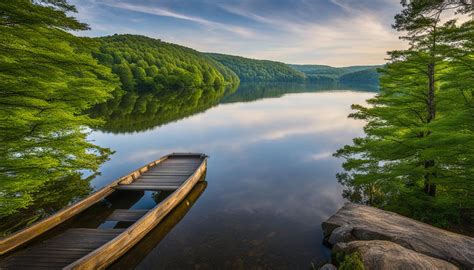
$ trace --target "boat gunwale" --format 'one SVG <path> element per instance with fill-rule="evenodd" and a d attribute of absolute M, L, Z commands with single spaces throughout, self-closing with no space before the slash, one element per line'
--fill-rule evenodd
<path fill-rule="evenodd" d="M 64 269 L 102 269 L 110 265 L 118 258 L 124 254 L 143 238 L 165 218 L 187 195 L 199 180 L 207 168 L 207 162 L 208 156 L 201 153 L 174 153 L 167 156 L 168 158 L 172 156 L 198 156 L 202 159 L 200 164 L 190 176 L 181 184 L 179 188 L 174 191 L 164 200 L 152 208 L 143 216 L 124 231 L 111 240 L 65 267 Z M 117 252 L 104 253 L 109 249 L 115 249 Z M 138 235 L 129 239 L 128 238 L 138 231 Z M 116 248 L 121 244 L 126 247 Z M 159 213 L 162 208 L 164 212 Z M 150 220 L 149 224 L 145 223 Z M 144 225 L 148 226 L 141 228 Z"/>
<path fill-rule="evenodd" d="M 40 220 L 27 227 L 4 237 L 0 238 L 0 256 L 3 256 L 29 243 L 40 236 L 81 213 L 90 207 L 115 191 L 114 187 L 120 184 L 130 184 L 151 168 L 173 156 L 187 156 L 198 155 L 208 157 L 201 153 L 171 153 L 149 163 L 115 180 L 81 200 L 61 210 L 50 216 Z"/>

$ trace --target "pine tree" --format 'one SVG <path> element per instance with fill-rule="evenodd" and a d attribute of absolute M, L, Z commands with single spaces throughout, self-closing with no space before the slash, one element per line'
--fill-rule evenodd
<path fill-rule="evenodd" d="M 403 11 L 395 17 L 396 21 L 394 28 L 409 34 L 402 38 L 410 42 L 410 49 L 390 52 L 390 62 L 382 71 L 380 94 L 368 101 L 370 106 L 352 105 L 355 112 L 349 116 L 367 121 L 365 128 L 366 137 L 354 139 L 354 144 L 341 149 L 334 155 L 347 159 L 343 165 L 346 172 L 338 175 L 339 181 L 349 187 L 344 194 L 353 200 L 386 208 L 440 225 L 457 221 L 451 217 L 459 218 L 463 210 L 474 206 L 472 200 L 465 200 L 473 195 L 473 178 L 468 160 L 472 161 L 474 152 L 466 149 L 474 146 L 472 104 L 472 84 L 467 83 L 458 84 L 465 78 L 472 78 L 474 74 L 472 66 L 473 49 L 468 46 L 472 36 L 472 21 L 458 27 L 453 20 L 442 25 L 443 12 L 454 9 L 461 13 L 470 13 L 470 5 L 461 1 L 402 1 Z"/>

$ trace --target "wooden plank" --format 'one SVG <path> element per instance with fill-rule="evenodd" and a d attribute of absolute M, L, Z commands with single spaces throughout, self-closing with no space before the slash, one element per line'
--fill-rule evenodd
<path fill-rule="evenodd" d="M 201 162 L 198 160 L 168 160 L 167 162 L 162 164 L 163 165 L 197 165 Z"/>
<path fill-rule="evenodd" d="M 185 175 L 164 175 L 160 176 L 152 175 L 144 175 L 137 179 L 137 180 L 142 179 L 184 179 L 184 180 L 192 174 L 187 174 Z"/>
<path fill-rule="evenodd" d="M 187 174 L 187 176 L 191 175 L 195 170 L 163 170 L 158 172 L 161 172 L 159 173 L 175 174 Z M 144 176 L 143 174 L 141 177 Z"/>
<path fill-rule="evenodd" d="M 139 177 L 150 176 L 189 176 L 190 174 L 191 173 L 183 172 L 161 172 L 157 171 L 159 172 L 150 172 L 146 173 Z"/>
<path fill-rule="evenodd" d="M 150 210 L 148 209 L 117 209 L 108 217 L 107 218 L 108 221 L 117 221 L 130 222 L 134 222 L 138 220 L 143 216 Z"/>
<path fill-rule="evenodd" d="M 91 252 L 102 245 L 116 237 L 126 229 L 95 229 L 79 228 L 77 229 L 70 229 L 61 234 L 13 254 L 0 261 L 0 269 L 11 269 L 26 268 L 35 269 L 38 267 L 46 267 L 50 269 L 60 269 Z"/>
<path fill-rule="evenodd" d="M 176 187 L 182 186 L 180 185 L 183 183 L 160 183 L 150 182 L 148 183 L 139 183 L 132 185 L 128 185 L 126 186 L 139 187 L 156 187 L 154 188 L 155 190 L 158 189 L 158 191 L 160 187 L 168 187 L 172 189 Z"/>
<path fill-rule="evenodd" d="M 201 178 L 204 174 L 207 167 L 207 159 L 204 155 L 202 162 L 198 169 L 175 191 L 163 201 L 152 209 L 137 222 L 126 229 L 126 231 L 104 245 L 64 268 L 67 269 L 102 269 L 108 266 L 119 257 L 125 253 L 144 237 L 149 232 L 181 201 L 185 198 L 188 193 Z"/>
<path fill-rule="evenodd" d="M 190 176 L 182 176 L 179 175 L 175 176 L 151 176 L 141 177 L 136 180 L 135 181 L 135 182 L 140 181 L 152 180 L 159 181 L 184 181 Z"/>
<path fill-rule="evenodd" d="M 179 186 L 135 186 L 127 185 L 123 185 L 115 188 L 117 190 L 154 190 L 159 191 L 164 190 L 162 191 L 169 190 L 175 190 L 179 188 Z"/>
<path fill-rule="evenodd" d="M 164 166 L 160 167 L 157 167 L 150 170 L 150 172 L 155 172 L 165 170 L 194 170 L 199 166 Z"/>
<path fill-rule="evenodd" d="M 136 184 L 156 184 L 175 184 L 179 185 L 183 183 L 186 180 L 169 180 L 163 181 L 165 180 L 147 179 L 141 179 L 134 182 Z"/>
<path fill-rule="evenodd" d="M 153 186 L 155 187 L 166 186 L 168 185 L 158 182 L 152 182 L 148 183 L 144 182 L 135 182 L 129 185 L 123 185 L 126 186 Z M 175 185 L 171 185 L 174 186 L 178 186 L 178 187 L 181 185 L 177 184 Z"/>
<path fill-rule="evenodd" d="M 170 183 L 179 185 L 183 183 L 184 183 L 185 179 L 175 180 L 166 180 L 148 179 L 141 179 L 136 181 L 132 184 L 153 184 L 151 185 L 158 184 L 163 184 Z"/>

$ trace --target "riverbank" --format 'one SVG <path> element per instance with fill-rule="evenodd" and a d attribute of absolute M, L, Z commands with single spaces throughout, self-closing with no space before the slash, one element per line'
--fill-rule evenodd
<path fill-rule="evenodd" d="M 366 269 L 474 269 L 474 238 L 443 230 L 421 222 L 416 221 L 394 213 L 367 206 L 349 203 L 342 207 L 338 212 L 322 223 L 326 243 L 333 248 L 333 259 L 336 264 L 346 258 L 354 259 L 358 257 Z"/>

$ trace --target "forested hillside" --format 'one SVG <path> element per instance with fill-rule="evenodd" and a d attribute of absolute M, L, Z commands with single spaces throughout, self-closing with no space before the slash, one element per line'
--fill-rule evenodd
<path fill-rule="evenodd" d="M 279 62 L 264 60 L 258 60 L 235 56 L 221 54 L 209 53 L 207 55 L 229 68 L 237 74 L 241 81 L 254 82 L 258 81 L 261 82 L 302 82 L 305 78 L 304 74 L 290 67 L 286 64 Z"/>
<path fill-rule="evenodd" d="M 377 70 L 377 68 L 368 68 L 370 69 L 366 69 L 349 73 L 343 75 L 339 77 L 339 82 L 345 84 L 349 83 L 370 84 L 370 85 L 379 84 L 379 74 Z"/>
<path fill-rule="evenodd" d="M 221 64 L 202 54 L 194 50 L 177 45 L 164 42 L 160 40 L 138 35 L 114 35 L 112 36 L 97 38 L 101 43 L 100 49 L 92 54 L 97 58 L 101 64 L 111 67 L 113 72 L 118 75 L 122 84 L 122 89 L 126 91 L 131 91 L 135 90 L 156 92 L 165 89 L 172 89 L 211 88 L 219 91 L 227 84 L 237 84 L 239 80 L 235 73 Z"/>
<path fill-rule="evenodd" d="M 379 75 L 377 71 L 381 66 L 358 66 L 340 67 L 340 68 L 323 65 L 288 65 L 293 68 L 305 74 L 306 81 L 311 82 L 333 82 L 350 83 L 373 84 L 378 84 L 379 80 Z"/>
<path fill-rule="evenodd" d="M 211 53 L 207 53 L 207 55 L 219 62 L 233 71 L 237 74 L 241 81 L 246 82 L 298 82 L 321 83 L 348 83 L 371 84 L 378 84 L 378 76 L 377 68 L 382 66 L 353 66 L 337 68 L 325 65 L 295 65 L 266 60 L 258 60 L 246 58 L 238 56 Z"/>
<path fill-rule="evenodd" d="M 227 91 L 235 90 L 239 82 L 237 75 L 228 68 L 204 54 L 188 48 L 137 35 L 115 35 L 98 39 L 101 45 L 99 50 L 92 54 L 103 64 L 111 67 L 113 72 L 119 76 L 124 91 L 116 91 L 113 99 L 101 104 L 90 110 L 91 116 L 107 120 L 99 129 L 110 132 L 129 132 L 147 129 L 176 120 L 206 109 L 217 103 Z"/>

